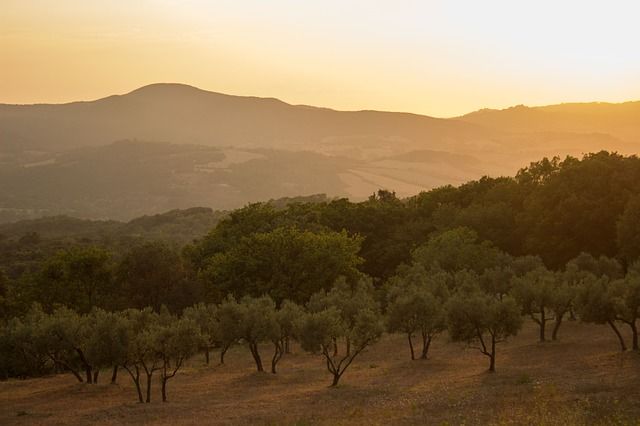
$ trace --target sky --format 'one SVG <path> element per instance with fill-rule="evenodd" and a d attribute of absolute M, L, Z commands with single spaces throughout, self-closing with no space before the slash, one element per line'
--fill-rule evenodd
<path fill-rule="evenodd" d="M 636 0 L 446 0 L 387 0 L 305 0 L 102 0 L 0 0 L 0 103 L 54 103 L 95 99 L 113 94 L 122 94 L 154 82 L 177 82 L 228 94 L 275 97 L 290 103 L 316 105 L 345 110 L 373 109 L 411 112 L 441 117 L 457 116 L 480 108 L 503 108 L 517 104 L 540 105 L 569 102 L 640 100 L 640 1 Z"/>

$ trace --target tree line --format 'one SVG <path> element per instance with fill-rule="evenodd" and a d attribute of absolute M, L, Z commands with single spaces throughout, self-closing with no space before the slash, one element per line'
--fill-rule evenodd
<path fill-rule="evenodd" d="M 379 191 L 368 200 L 356 204 L 345 199 L 291 204 L 256 203 L 231 212 L 202 238 L 182 247 L 171 242 L 151 241 L 115 249 L 108 245 L 72 244 L 50 254 L 35 241 L 25 241 L 11 257 L 33 260 L 27 266 L 0 272 L 0 311 L 4 348 L 11 348 L 28 332 L 37 346 L 5 351 L 4 376 L 28 376 L 57 371 L 75 371 L 83 381 L 94 381 L 93 375 L 108 364 L 132 371 L 134 378 L 158 371 L 168 382 L 174 369 L 196 350 L 220 349 L 221 362 L 229 346 L 241 342 L 249 348 L 259 370 L 264 369 L 260 345 L 272 341 L 272 372 L 293 340 L 305 349 L 322 354 L 331 373 L 338 379 L 358 354 L 378 338 L 383 331 L 406 333 L 411 358 L 426 358 L 433 341 L 446 330 L 452 340 L 469 342 L 487 356 L 494 369 L 498 344 L 519 331 L 524 315 L 539 325 L 539 340 L 557 339 L 564 320 L 573 319 L 608 325 L 623 348 L 638 349 L 637 325 L 640 240 L 640 163 L 637 158 L 602 152 L 579 159 L 545 159 L 521 170 L 514 178 L 484 178 L 461 186 L 438 188 L 401 201 L 389 191 Z M 90 336 L 113 324 L 115 344 L 129 356 L 132 346 L 149 354 L 118 361 L 91 361 Z M 160 346 L 181 339 L 180 330 L 195 337 L 182 355 L 164 355 Z M 237 324 L 250 319 L 255 324 L 238 332 Z M 625 342 L 621 327 L 631 330 L 632 342 Z M 71 345 L 76 336 L 85 346 Z"/>
<path fill-rule="evenodd" d="M 550 339 L 557 340 L 563 320 L 578 318 L 584 322 L 608 324 L 619 340 L 622 351 L 628 347 L 618 327 L 627 325 L 631 332 L 630 349 L 638 350 L 637 320 L 640 315 L 640 262 L 633 264 L 626 273 L 617 261 L 604 257 L 597 258 L 584 253 L 571 260 L 562 271 L 552 271 L 546 268 L 540 258 L 532 256 L 512 258 L 481 239 L 470 229 L 457 228 L 432 239 L 413 253 L 413 261 L 379 287 L 364 275 L 352 280 L 339 276 L 329 288 L 315 291 L 303 305 L 282 297 L 244 295 L 239 300 L 230 293 L 217 304 L 200 303 L 187 307 L 178 316 L 162 305 L 157 311 L 150 307 L 111 312 L 95 307 L 83 314 L 62 306 L 48 313 L 36 304 L 25 315 L 11 319 L 3 327 L 0 336 L 3 362 L 1 366 L 4 376 L 27 376 L 57 372 L 69 372 L 80 382 L 97 383 L 100 370 L 112 369 L 112 381 L 116 381 L 118 369 L 126 371 L 133 382 L 140 402 L 151 400 L 152 376 L 158 375 L 163 401 L 167 398 L 167 384 L 189 358 L 201 351 L 208 365 L 211 351 L 219 351 L 219 363 L 224 363 L 227 351 L 234 344 L 248 348 L 259 372 L 265 371 L 265 356 L 271 373 L 277 373 L 280 360 L 289 352 L 294 341 L 304 350 L 321 356 L 335 386 L 355 359 L 386 332 L 406 334 L 411 359 L 426 359 L 432 344 L 446 331 L 452 341 L 465 342 L 489 358 L 489 371 L 495 371 L 499 344 L 519 332 L 526 316 L 538 325 L 540 341 L 548 340 L 547 322 L 554 324 Z"/>

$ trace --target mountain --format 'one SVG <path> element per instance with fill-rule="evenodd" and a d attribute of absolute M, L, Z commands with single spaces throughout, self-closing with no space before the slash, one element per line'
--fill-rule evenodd
<path fill-rule="evenodd" d="M 275 99 L 225 95 L 178 84 L 154 84 L 130 92 L 93 101 L 53 105 L 0 105 L 0 222 L 62 214 L 83 218 L 128 220 L 137 216 L 200 205 L 218 209 L 233 209 L 249 202 L 319 193 L 361 199 L 381 188 L 395 190 L 401 197 L 444 184 L 457 184 L 486 175 L 512 175 L 520 167 L 545 156 L 574 155 L 606 149 L 627 154 L 637 153 L 640 145 L 640 102 L 571 104 L 536 107 L 519 106 L 502 110 L 482 110 L 447 120 L 407 113 L 368 111 L 341 111 L 286 103 Z"/>
<path fill-rule="evenodd" d="M 568 103 L 556 105 L 537 107 L 528 107 L 521 105 L 501 110 L 483 109 L 457 118 L 466 122 L 504 131 L 524 133 L 538 132 L 543 133 L 606 134 L 621 141 L 640 143 L 640 101 L 613 104 L 599 102 L 589 103 Z"/>
<path fill-rule="evenodd" d="M 274 149 L 301 149 L 335 153 L 343 150 L 353 153 L 354 148 L 362 147 L 366 151 L 375 151 L 378 145 L 392 153 L 388 148 L 408 146 L 412 149 L 451 144 L 464 145 L 465 141 L 476 140 L 483 136 L 483 130 L 473 124 L 409 114 L 372 111 L 345 112 L 322 108 L 290 105 L 276 99 L 234 96 L 205 91 L 190 86 L 174 84 L 153 84 L 124 95 L 113 96 L 89 102 L 77 102 L 59 105 L 0 105 L 0 135 L 3 144 L 15 148 L 54 150 L 103 145 L 122 139 L 136 139 L 211 146 L 225 146 Z"/>

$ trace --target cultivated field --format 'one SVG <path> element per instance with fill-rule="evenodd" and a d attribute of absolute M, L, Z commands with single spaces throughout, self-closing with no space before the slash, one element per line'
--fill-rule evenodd
<path fill-rule="evenodd" d="M 297 348 L 280 362 L 278 375 L 255 373 L 249 350 L 237 346 L 227 354 L 226 365 L 205 367 L 203 357 L 197 356 L 168 384 L 169 402 L 160 403 L 159 386 L 155 386 L 152 404 L 139 404 L 129 378 L 121 372 L 118 385 L 109 385 L 109 372 L 102 372 L 103 385 L 78 384 L 71 375 L 60 375 L 38 379 L 0 382 L 0 424 L 222 424 L 532 424 L 617 424 L 640 425 L 640 353 L 619 353 L 615 336 L 607 327 L 568 322 L 562 327 L 559 342 L 537 343 L 537 329 L 528 322 L 520 335 L 499 347 L 496 374 L 486 373 L 487 359 L 476 350 L 449 342 L 445 334 L 432 345 L 429 361 L 410 361 L 406 339 L 400 335 L 387 336 L 356 360 L 337 388 L 328 388 L 330 378 L 321 358 L 303 353 Z M 270 357 L 271 346 L 265 344 L 263 349 L 265 361 Z"/>

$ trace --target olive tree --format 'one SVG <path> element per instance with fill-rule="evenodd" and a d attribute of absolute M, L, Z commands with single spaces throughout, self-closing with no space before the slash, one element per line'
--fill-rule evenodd
<path fill-rule="evenodd" d="M 411 359 L 416 360 L 413 339 L 417 333 L 421 336 L 422 342 L 420 353 L 420 359 L 426 359 L 432 340 L 446 328 L 444 305 L 448 292 L 446 286 L 441 282 L 428 280 L 427 272 L 419 265 L 414 265 L 407 273 L 399 274 L 391 279 L 387 291 L 387 327 L 390 332 L 400 332 L 406 334 L 409 344 Z M 417 274 L 411 272 L 422 272 Z"/>
<path fill-rule="evenodd" d="M 34 305 L 22 318 L 15 317 L 7 321 L 0 329 L 0 369 L 4 377 L 25 377 L 43 374 L 61 368 L 70 371 L 74 366 L 66 364 L 63 359 L 54 352 L 50 352 L 43 337 L 42 330 L 43 319 L 45 314 L 38 305 Z M 76 377 L 81 383 L 83 379 L 76 371 Z"/>
<path fill-rule="evenodd" d="M 279 335 L 279 326 L 276 320 L 276 315 L 275 302 L 268 296 L 257 297 L 245 296 L 239 305 L 240 309 L 240 320 L 239 333 L 238 337 L 242 338 L 248 345 L 256 366 L 258 372 L 263 372 L 264 369 L 261 356 L 259 352 L 259 344 L 267 340 L 274 340 L 274 336 Z M 275 372 L 275 363 L 271 368 Z"/>
<path fill-rule="evenodd" d="M 638 333 L 638 328 L 637 321 L 640 316 L 640 273 L 634 270 L 629 272 L 624 279 L 616 280 L 611 284 L 616 313 L 616 318 L 621 322 L 629 326 L 632 334 L 632 350 L 639 350 Z"/>
<path fill-rule="evenodd" d="M 303 349 L 313 353 L 321 353 L 325 360 L 328 371 L 333 375 L 332 386 L 336 386 L 344 373 L 356 357 L 369 346 L 379 339 L 383 332 L 384 326 L 378 305 L 373 297 L 373 289 L 371 283 L 366 281 L 360 281 L 352 287 L 344 280 L 339 280 L 331 291 L 317 293 L 309 300 L 309 312 L 301 322 L 300 333 L 300 342 Z M 340 354 L 338 347 L 338 342 L 345 342 L 345 350 Z"/>
<path fill-rule="evenodd" d="M 109 367 L 113 368 L 113 372 L 111 380 L 112 384 L 116 382 L 118 367 L 123 364 L 126 360 L 130 336 L 128 332 L 128 324 L 121 314 L 106 311 L 95 307 L 86 318 L 88 328 L 86 357 L 94 368 L 93 378 L 93 382 L 97 383 L 100 369 Z"/>
<path fill-rule="evenodd" d="M 88 356 L 88 351 L 90 344 L 90 330 L 88 317 L 79 315 L 67 307 L 57 308 L 53 313 L 43 316 L 38 332 L 38 339 L 54 363 L 62 366 L 69 370 L 79 381 L 83 381 L 79 371 L 84 371 L 86 383 L 94 383 L 94 368 Z"/>
<path fill-rule="evenodd" d="M 320 291 L 312 295 L 308 303 L 308 307 L 309 311 L 316 312 L 331 307 L 336 308 L 339 313 L 344 324 L 349 328 L 353 327 L 357 318 L 359 311 L 365 308 L 369 308 L 375 312 L 379 312 L 379 305 L 375 299 L 374 294 L 374 288 L 370 279 L 360 279 L 354 284 L 349 283 L 344 277 L 339 277 L 329 291 Z M 351 340 L 348 334 L 344 336 L 345 350 L 348 356 L 351 352 Z M 334 342 L 334 351 L 338 352 L 337 342 Z"/>
<path fill-rule="evenodd" d="M 163 402 L 167 402 L 167 395 L 166 390 L 168 381 L 175 376 L 179 369 L 182 367 L 185 360 L 196 353 L 199 347 L 204 344 L 204 339 L 197 324 L 192 320 L 188 318 L 184 318 L 179 320 L 175 320 L 168 324 L 154 326 L 150 331 L 153 341 L 153 346 L 154 350 L 161 362 L 160 374 L 161 382 L 161 393 Z"/>
<path fill-rule="evenodd" d="M 265 320 L 270 322 L 269 331 L 269 338 L 274 346 L 274 352 L 271 363 L 271 372 L 276 375 L 277 369 L 277 365 L 285 353 L 289 353 L 290 338 L 291 339 L 299 335 L 300 322 L 304 314 L 304 309 L 300 306 L 293 302 L 285 300 L 279 310 L 273 312 L 273 318 L 270 314 Z"/>
<path fill-rule="evenodd" d="M 187 308 L 183 311 L 183 318 L 191 320 L 197 324 L 203 339 L 202 340 L 202 348 L 204 349 L 206 365 L 208 365 L 210 361 L 210 351 L 215 345 L 220 344 L 221 339 L 220 332 L 220 325 L 218 319 L 218 314 L 216 305 L 210 304 L 199 303 Z"/>
<path fill-rule="evenodd" d="M 300 322 L 305 312 L 303 307 L 289 300 L 284 300 L 277 312 L 276 318 L 281 330 L 282 342 L 285 353 L 290 353 L 290 340 L 298 338 Z"/>
<path fill-rule="evenodd" d="M 494 373 L 496 360 L 496 345 L 517 334 L 522 326 L 522 319 L 518 305 L 512 297 L 508 296 L 498 299 L 477 289 L 456 292 L 447 304 L 447 319 L 449 333 L 453 341 L 464 341 L 471 345 L 476 344 L 481 353 L 489 358 L 489 371 Z"/>
<path fill-rule="evenodd" d="M 512 278 L 513 286 L 511 293 L 522 309 L 522 314 L 529 316 L 539 327 L 539 340 L 543 343 L 546 339 L 546 323 L 554 319 L 550 311 L 553 301 L 556 284 L 556 274 L 542 267 L 528 273 L 521 277 L 516 277 Z"/>
<path fill-rule="evenodd" d="M 367 347 L 377 341 L 384 329 L 379 313 L 366 308 L 358 312 L 354 323 L 349 327 L 342 318 L 339 312 L 334 306 L 320 311 L 307 314 L 302 324 L 301 331 L 301 344 L 304 350 L 314 353 L 320 353 L 325 359 L 328 371 L 333 375 L 332 386 L 337 386 L 341 377 L 359 354 Z M 339 355 L 334 349 L 335 342 L 341 339 L 349 339 L 353 348 L 348 354 L 345 350 L 344 355 Z"/>
<path fill-rule="evenodd" d="M 615 334 L 619 342 L 621 350 L 625 351 L 627 348 L 625 341 L 616 324 L 619 319 L 619 301 L 612 289 L 611 282 L 607 276 L 603 276 L 599 278 L 592 274 L 588 274 L 584 279 L 577 293 L 576 300 L 576 307 L 581 320 L 588 323 L 605 324 L 609 325 Z"/>
<path fill-rule="evenodd" d="M 217 319 L 219 327 L 220 360 L 220 364 L 224 364 L 225 355 L 230 347 L 240 339 L 241 333 L 241 327 L 244 316 L 244 308 L 237 302 L 233 296 L 229 295 L 223 302 L 218 305 L 217 310 Z"/>
<path fill-rule="evenodd" d="M 154 328 L 158 327 L 160 320 L 159 315 L 150 308 L 146 308 L 141 310 L 135 309 L 129 309 L 122 314 L 128 324 L 127 331 L 129 335 L 126 359 L 121 365 L 129 374 L 136 388 L 139 400 L 139 402 L 151 402 L 151 391 L 152 377 L 154 373 L 162 368 L 161 360 L 158 355 L 154 343 Z M 142 372 L 146 375 L 146 399 L 143 398 L 141 379 Z"/>

